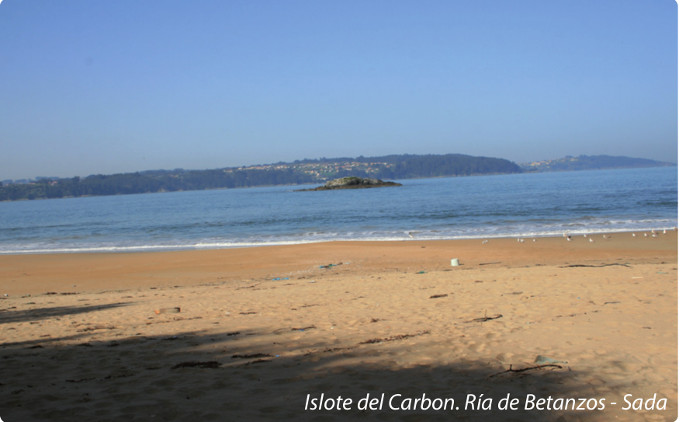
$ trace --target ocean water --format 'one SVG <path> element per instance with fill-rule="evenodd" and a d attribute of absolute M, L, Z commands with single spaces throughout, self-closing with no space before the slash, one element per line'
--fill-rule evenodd
<path fill-rule="evenodd" d="M 107 252 L 240 247 L 339 240 L 394 240 L 480 238 L 554 235 L 660 229 L 677 227 L 677 167 L 661 168 L 610 170 L 403 180 L 403 187 L 374 189 L 307 192 L 294 191 L 308 186 L 292 186 L 59 199 L 0 203 L 0 254 L 67 252 Z"/>

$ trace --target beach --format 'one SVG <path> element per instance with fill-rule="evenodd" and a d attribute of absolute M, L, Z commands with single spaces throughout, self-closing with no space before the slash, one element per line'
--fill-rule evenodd
<path fill-rule="evenodd" d="M 677 231 L 637 232 L 554 237 L 384 242 L 332 242 L 247 248 L 133 253 L 0 255 L 0 417 L 3 421 L 140 420 L 343 420 L 359 418 L 374 420 L 675 420 L 678 412 L 677 395 Z"/>

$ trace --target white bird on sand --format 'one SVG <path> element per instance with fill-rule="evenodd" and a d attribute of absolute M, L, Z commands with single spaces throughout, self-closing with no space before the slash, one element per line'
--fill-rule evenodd
<path fill-rule="evenodd" d="M 636 237 L 636 234 L 634 233 L 632 233 L 632 237 Z"/>
<path fill-rule="evenodd" d="M 482 241 L 482 244 L 484 244 L 488 243 L 488 239 L 487 241 L 486 239 Z"/>
<path fill-rule="evenodd" d="M 591 238 L 588 239 L 590 243 L 593 243 L 595 241 Z"/>

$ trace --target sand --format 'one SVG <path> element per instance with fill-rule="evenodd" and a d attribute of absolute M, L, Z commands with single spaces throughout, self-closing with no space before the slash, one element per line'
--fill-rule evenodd
<path fill-rule="evenodd" d="M 503 239 L 451 241 L 345 242 L 240 249 L 122 254 L 0 255 L 0 415 L 3 421 L 102 421 L 353 420 L 675 420 L 678 408 L 677 401 L 677 232 L 664 234 L 622 233 L 573 238 Z M 451 267 L 451 258 L 458 258 L 461 266 Z M 314 410 L 323 394 L 323 410 Z"/>

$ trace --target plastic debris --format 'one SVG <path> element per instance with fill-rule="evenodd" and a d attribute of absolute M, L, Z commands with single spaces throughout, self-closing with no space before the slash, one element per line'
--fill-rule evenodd
<path fill-rule="evenodd" d="M 559 360 L 554 359 L 546 356 L 541 355 L 537 355 L 537 356 L 534 361 L 534 363 L 541 364 L 565 364 L 569 363 L 567 361 Z"/>

